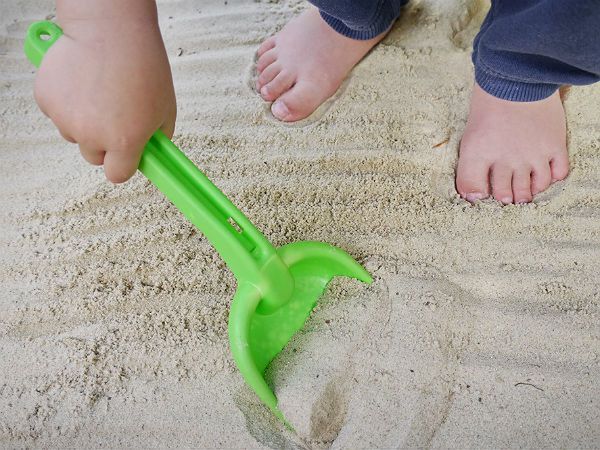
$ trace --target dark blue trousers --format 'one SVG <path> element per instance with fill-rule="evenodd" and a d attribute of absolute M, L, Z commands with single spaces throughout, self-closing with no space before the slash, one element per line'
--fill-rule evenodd
<path fill-rule="evenodd" d="M 548 97 L 562 85 L 581 85 L 590 84 L 600 80 L 600 0 L 492 0 L 492 6 L 474 42 L 473 49 L 473 59 L 476 81 L 484 90 L 497 97 L 513 101 L 535 101 Z M 339 33 L 354 39 L 366 40 L 385 32 L 401 14 L 401 8 L 408 0 L 309 0 L 319 9 L 324 20 Z"/>

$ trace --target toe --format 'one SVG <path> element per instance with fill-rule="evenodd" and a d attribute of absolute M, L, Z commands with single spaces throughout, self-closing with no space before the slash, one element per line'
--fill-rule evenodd
<path fill-rule="evenodd" d="M 262 43 L 259 47 L 256 54 L 259 58 L 266 52 L 270 50 L 275 47 L 275 36 L 271 36 Z"/>
<path fill-rule="evenodd" d="M 512 170 L 506 166 L 496 165 L 491 168 L 491 184 L 493 197 L 504 204 L 509 204 L 513 202 L 512 183 Z"/>
<path fill-rule="evenodd" d="M 531 192 L 533 196 L 544 191 L 548 188 L 551 183 L 552 179 L 550 166 L 549 162 L 545 164 L 541 164 L 535 167 L 534 168 L 531 175 Z"/>
<path fill-rule="evenodd" d="M 512 178 L 512 185 L 513 197 L 514 203 L 519 204 L 527 203 L 531 202 L 532 198 L 531 185 L 531 171 L 528 167 L 524 167 L 514 171 Z"/>
<path fill-rule="evenodd" d="M 489 197 L 489 173 L 490 167 L 488 163 L 479 158 L 470 158 L 466 156 L 459 158 L 456 175 L 456 188 L 461 197 L 471 202 Z"/>
<path fill-rule="evenodd" d="M 276 59 L 276 53 L 275 49 L 271 49 L 263 54 L 264 55 L 260 56 L 256 64 L 256 69 L 258 73 L 262 72 L 263 70 L 273 63 Z"/>
<path fill-rule="evenodd" d="M 274 101 L 293 86 L 295 80 L 294 76 L 290 73 L 286 71 L 281 71 L 272 81 L 262 87 L 260 91 L 260 94 L 263 99 L 267 101 Z"/>
<path fill-rule="evenodd" d="M 285 122 L 292 122 L 300 120 L 309 116 L 328 97 L 322 98 L 322 90 L 310 82 L 306 82 L 298 81 L 293 87 L 279 97 L 273 104 L 271 110 L 274 116 L 278 119 Z"/>
<path fill-rule="evenodd" d="M 569 167 L 568 154 L 566 150 L 562 150 L 555 155 L 552 159 L 550 163 L 552 180 L 553 182 L 557 181 L 562 180 L 568 175 L 569 171 Z"/>
<path fill-rule="evenodd" d="M 260 92 L 261 88 L 270 82 L 280 73 L 281 69 L 278 64 L 272 64 L 262 71 L 257 80 L 257 87 Z"/>

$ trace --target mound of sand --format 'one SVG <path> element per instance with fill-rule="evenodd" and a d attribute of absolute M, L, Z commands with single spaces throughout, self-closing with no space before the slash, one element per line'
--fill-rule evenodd
<path fill-rule="evenodd" d="M 0 284 L 0 446 L 338 448 L 381 447 L 596 447 L 600 444 L 600 292 L 597 274 L 600 257 L 600 86 L 574 89 L 566 104 L 570 128 L 571 176 L 528 206 L 506 206 L 485 202 L 472 206 L 455 197 L 453 173 L 472 77 L 469 45 L 487 6 L 475 0 L 415 1 L 389 35 L 355 70 L 342 92 L 311 119 L 294 127 L 277 123 L 251 88 L 254 52 L 259 43 L 307 5 L 299 1 L 172 0 L 159 3 L 162 27 L 173 66 L 179 105 L 177 143 L 277 245 L 304 239 L 325 240 L 348 250 L 371 270 L 376 282 L 369 288 L 350 280 L 336 279 L 304 329 L 270 367 L 267 375 L 298 435 L 285 431 L 267 414 L 244 384 L 229 354 L 225 321 L 236 282 L 204 238 L 139 174 L 125 186 L 109 186 L 100 170 L 87 165 L 38 111 L 31 94 L 34 71 L 22 54 L 22 38 L 29 22 L 52 15 L 52 1 L 17 1 L 0 4 Z"/>

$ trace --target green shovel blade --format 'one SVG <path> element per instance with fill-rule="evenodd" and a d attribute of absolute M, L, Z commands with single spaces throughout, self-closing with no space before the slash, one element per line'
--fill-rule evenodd
<path fill-rule="evenodd" d="M 277 399 L 263 377 L 264 370 L 297 331 L 301 329 L 329 282 L 335 276 L 348 276 L 370 284 L 372 278 L 358 263 L 342 250 L 325 243 L 313 242 L 297 242 L 276 249 L 231 202 L 159 129 L 153 135 L 146 145 L 140 161 L 139 169 L 208 239 L 235 275 L 239 286 L 230 308 L 229 325 L 230 345 L 234 359 L 244 379 L 276 416 L 289 426 L 277 406 Z M 45 53 L 62 35 L 62 30 L 52 22 L 42 21 L 30 25 L 25 43 L 25 53 L 34 65 L 39 66 Z"/>
<path fill-rule="evenodd" d="M 301 241 L 281 247 L 277 252 L 290 271 L 293 281 L 293 291 L 286 304 L 271 314 L 262 314 L 256 311 L 256 306 L 261 300 L 261 293 L 251 285 L 240 285 L 231 305 L 229 325 L 230 344 L 234 358 L 241 373 L 259 397 L 278 417 L 287 424 L 277 405 L 277 399 L 264 379 L 263 372 L 272 359 L 282 350 L 295 333 L 301 329 L 330 281 L 334 276 L 346 276 L 371 284 L 372 279 L 368 272 L 345 252 L 331 245 L 319 242 Z"/>

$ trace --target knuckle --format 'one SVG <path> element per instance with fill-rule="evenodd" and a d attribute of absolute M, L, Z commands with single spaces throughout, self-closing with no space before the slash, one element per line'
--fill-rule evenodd
<path fill-rule="evenodd" d="M 89 141 L 96 140 L 96 130 L 94 126 L 89 121 L 82 118 L 75 118 L 72 123 L 72 127 L 75 133 L 79 136 L 81 140 Z"/>
<path fill-rule="evenodd" d="M 119 153 L 132 153 L 136 152 L 139 148 L 143 146 L 143 139 L 140 139 L 139 137 L 132 134 L 123 134 L 116 137 L 110 147 L 112 151 Z"/>

